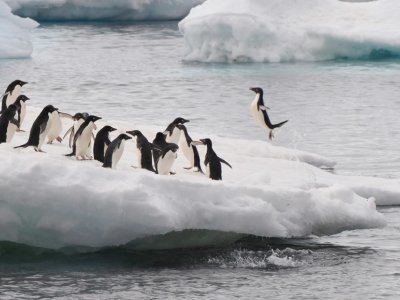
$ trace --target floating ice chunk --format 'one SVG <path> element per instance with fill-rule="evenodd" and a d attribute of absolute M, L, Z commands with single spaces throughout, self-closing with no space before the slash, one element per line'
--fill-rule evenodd
<path fill-rule="evenodd" d="M 16 14 L 42 21 L 129 21 L 156 20 L 169 20 L 182 19 L 189 11 L 193 7 L 203 2 L 205 0 L 116 0 L 112 1 L 108 0 L 6 0 Z"/>
<path fill-rule="evenodd" d="M 39 25 L 33 20 L 16 16 L 11 13 L 11 9 L 1 0 L 0 1 L 0 58 L 22 58 L 29 57 L 31 54 L 33 49 L 32 46 L 29 33 L 30 29 L 34 28 Z"/>
<path fill-rule="evenodd" d="M 186 48 L 185 60 L 212 62 L 248 62 L 317 61 L 330 60 L 339 58 L 362 59 L 371 59 L 400 56 L 400 33 L 397 29 L 400 25 L 398 14 L 400 10 L 400 2 L 396 0 L 385 0 L 356 3 L 333 0 L 310 0 L 304 1 L 282 0 L 234 0 L 208 0 L 200 6 L 193 8 L 188 16 L 180 22 L 179 27 L 185 38 Z"/>

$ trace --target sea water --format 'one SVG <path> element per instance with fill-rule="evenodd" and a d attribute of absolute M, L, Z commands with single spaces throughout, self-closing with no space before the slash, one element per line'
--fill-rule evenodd
<path fill-rule="evenodd" d="M 184 43 L 176 22 L 156 23 L 95 23 L 45 24 L 33 31 L 34 52 L 31 59 L 0 60 L 0 82 L 3 87 L 16 78 L 30 82 L 25 89 L 31 100 L 30 105 L 41 107 L 52 102 L 64 112 L 87 111 L 107 119 L 131 122 L 132 126 L 147 125 L 163 128 L 175 117 L 180 116 L 190 119 L 197 132 L 222 137 L 266 140 L 268 135 L 252 121 L 249 106 L 255 95 L 248 88 L 256 85 L 264 88 L 266 104 L 273 122 L 290 121 L 275 133 L 274 144 L 318 153 L 338 161 L 335 173 L 400 178 L 399 86 L 400 64 L 398 60 L 337 60 L 317 63 L 229 64 L 208 64 L 183 61 Z M 381 229 L 348 231 L 332 236 L 301 239 L 274 240 L 242 236 L 234 238 L 235 243 L 194 249 L 140 250 L 123 247 L 88 251 L 52 251 L 3 243 L 0 264 L 0 298 L 9 299 L 20 298 L 151 299 L 200 298 L 227 299 L 233 298 L 314 299 L 326 298 L 363 299 L 396 299 L 400 298 L 399 269 L 400 211 L 398 207 L 379 208 L 389 224 Z"/>

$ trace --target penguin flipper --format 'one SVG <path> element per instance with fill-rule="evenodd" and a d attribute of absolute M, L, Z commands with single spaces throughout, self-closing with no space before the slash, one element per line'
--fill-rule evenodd
<path fill-rule="evenodd" d="M 280 127 L 289 121 L 290 120 L 286 120 L 286 121 L 281 122 L 277 124 L 272 125 L 272 128 L 270 129 L 279 128 Z"/>
<path fill-rule="evenodd" d="M 16 125 L 18 129 L 20 124 L 20 123 L 18 119 L 13 118 L 13 119 L 10 120 L 10 123 Z"/>
<path fill-rule="evenodd" d="M 67 118 L 73 120 L 73 116 L 67 113 L 59 112 L 59 116 L 65 118 Z"/>
<path fill-rule="evenodd" d="M 232 170 L 232 166 L 227 162 L 223 159 L 221 158 L 219 158 L 220 162 L 224 163 L 225 164 L 231 168 Z"/>
<path fill-rule="evenodd" d="M 68 134 L 69 133 L 70 133 L 73 128 L 73 126 L 69 128 L 66 132 L 63 137 L 64 140 L 65 138 Z"/>
<path fill-rule="evenodd" d="M 270 108 L 264 105 L 259 105 L 259 109 L 266 111 L 266 110 L 270 110 Z"/>

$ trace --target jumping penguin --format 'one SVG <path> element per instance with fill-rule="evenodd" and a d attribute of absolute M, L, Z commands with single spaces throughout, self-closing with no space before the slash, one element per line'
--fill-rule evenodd
<path fill-rule="evenodd" d="M 281 122 L 277 124 L 272 124 L 267 113 L 267 109 L 270 109 L 264 105 L 263 95 L 263 91 L 262 88 L 256 87 L 252 88 L 249 89 L 253 91 L 257 94 L 256 95 L 255 98 L 251 104 L 251 110 L 253 117 L 257 124 L 261 126 L 261 127 L 268 128 L 269 130 L 269 138 L 271 141 L 274 136 L 273 133 L 273 129 L 278 128 L 285 124 L 288 120 Z"/>
<path fill-rule="evenodd" d="M 107 148 L 110 144 L 111 142 L 109 136 L 110 132 L 112 132 L 116 130 L 116 129 L 108 125 L 106 125 L 98 132 L 95 138 L 93 149 L 94 157 L 94 159 L 104 163 L 104 156 Z"/>
<path fill-rule="evenodd" d="M 124 150 L 125 140 L 128 140 L 133 138 L 125 134 L 120 134 L 117 138 L 113 140 L 109 146 L 107 148 L 104 158 L 104 162 L 103 167 L 106 168 L 111 168 L 115 169 L 119 161 L 122 156 Z"/>
<path fill-rule="evenodd" d="M 221 158 L 217 156 L 212 147 L 212 141 L 208 138 L 204 139 L 200 139 L 200 141 L 193 141 L 192 144 L 195 145 L 205 145 L 207 146 L 207 150 L 204 163 L 207 169 L 207 176 L 213 180 L 222 180 L 222 170 L 221 163 L 223 163 L 232 168 L 232 166 L 227 162 Z"/>
<path fill-rule="evenodd" d="M 51 126 L 51 114 L 58 109 L 51 105 L 47 105 L 42 111 L 36 119 L 33 124 L 30 131 L 29 140 L 24 144 L 13 148 L 25 148 L 29 146 L 33 146 L 36 152 L 45 152 L 41 148 L 44 142 L 48 132 Z"/>
<path fill-rule="evenodd" d="M 74 136 L 73 149 L 72 153 L 65 156 L 75 156 L 79 160 L 84 160 L 93 159 L 90 155 L 90 151 L 91 151 L 90 147 L 93 133 L 93 131 L 96 127 L 94 123 L 102 118 L 93 115 L 89 115 L 79 128 Z"/>
<path fill-rule="evenodd" d="M 156 172 L 156 171 L 153 167 L 153 163 L 152 150 L 154 149 L 154 145 L 150 143 L 144 135 L 138 130 L 134 130 L 132 131 L 128 131 L 127 133 L 132 135 L 136 137 L 137 157 L 138 164 L 138 168 L 140 168 L 148 170 L 152 172 Z"/>
<path fill-rule="evenodd" d="M 165 138 L 166 136 L 166 141 L 167 143 L 171 143 L 178 144 L 180 137 L 181 131 L 175 126 L 180 125 L 181 125 L 190 121 L 180 117 L 177 117 L 173 122 L 169 124 L 164 132 Z"/>
<path fill-rule="evenodd" d="M 192 145 L 193 140 L 192 139 L 189 135 L 187 129 L 184 125 L 177 125 L 176 127 L 182 131 L 183 131 L 184 135 L 180 137 L 180 143 L 179 145 L 184 155 L 187 159 L 189 161 L 190 165 L 189 167 L 185 167 L 185 169 L 194 169 L 195 172 L 199 172 L 203 173 L 201 166 L 199 153 L 196 146 Z"/>
<path fill-rule="evenodd" d="M 16 80 L 9 84 L 5 92 L 2 97 L 2 107 L 1 111 L 4 112 L 8 106 L 14 103 L 19 95 L 21 95 L 21 90 L 24 85 L 28 83 L 20 80 Z"/>
<path fill-rule="evenodd" d="M 20 102 L 30 99 L 21 94 L 15 102 L 7 107 L 5 111 L 1 114 L 0 119 L 0 143 L 9 143 L 12 139 L 19 126 L 19 118 Z"/>

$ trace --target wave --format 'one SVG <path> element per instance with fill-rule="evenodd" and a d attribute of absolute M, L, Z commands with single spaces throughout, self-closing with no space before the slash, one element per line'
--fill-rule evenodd
<path fill-rule="evenodd" d="M 184 35 L 186 46 L 185 60 L 191 61 L 214 62 L 273 62 L 318 61 L 341 59 L 374 60 L 400 58 L 400 40 L 398 11 L 400 11 L 400 2 L 396 0 L 381 0 L 358 3 L 335 0 L 311 0 L 307 1 L 273 0 L 268 1 L 254 0 L 239 0 L 234 2 L 227 0 L 208 0 L 203 4 L 191 10 L 190 14 L 179 24 L 180 30 Z"/>
<path fill-rule="evenodd" d="M 180 155 L 174 167 L 177 173 L 173 176 L 160 176 L 130 167 L 135 163 L 135 141 L 128 141 L 117 170 L 104 169 L 99 162 L 93 161 L 82 162 L 62 156 L 70 151 L 66 145 L 44 145 L 45 154 L 38 154 L 31 149 L 15 150 L 12 146 L 22 144 L 27 138 L 28 132 L 16 134 L 12 144 L 0 144 L 0 163 L 0 239 L 53 249 L 69 246 L 101 247 L 124 244 L 135 239 L 189 229 L 198 229 L 231 232 L 233 240 L 239 234 L 273 237 L 306 237 L 310 235 L 327 235 L 349 230 L 385 226 L 384 217 L 376 211 L 375 203 L 398 204 L 400 192 L 399 181 L 365 177 L 341 176 L 326 172 L 312 165 L 334 165 L 334 163 L 317 155 L 296 150 L 273 146 L 266 142 L 211 137 L 219 154 L 233 165 L 233 169 L 224 169 L 224 182 L 213 182 L 201 174 L 185 170 L 186 160 Z M 198 240 L 189 237 L 171 243 L 171 248 L 193 243 L 213 244 L 218 237 L 212 238 L 208 235 Z M 29 106 L 26 122 L 27 129 L 39 111 Z M 158 128 L 140 128 L 151 140 Z M 129 124 L 118 121 L 116 126 L 122 130 L 131 129 Z M 204 158 L 204 148 L 199 148 L 200 154 Z M 193 131 L 192 136 L 200 136 Z M 100 127 L 106 123 L 98 122 Z"/>
<path fill-rule="evenodd" d="M 249 235 L 242 235 L 223 232 L 204 230 L 185 230 L 180 232 L 173 232 L 163 235 L 150 236 L 145 239 L 138 239 L 123 245 L 117 246 L 96 248 L 80 246 L 66 247 L 55 249 L 31 246 L 24 244 L 6 241 L 0 241 L 0 270 L 6 268 L 11 269 L 15 267 L 20 271 L 26 267 L 30 269 L 46 264 L 46 270 L 66 264 L 70 267 L 84 268 L 89 267 L 109 266 L 126 268 L 137 267 L 145 268 L 164 267 L 194 267 L 266 269 L 273 270 L 295 268 L 323 263 L 325 265 L 332 263 L 337 264 L 337 255 L 347 259 L 353 255 L 359 255 L 366 252 L 366 248 L 355 248 L 315 243 L 313 239 L 289 239 L 267 238 Z M 215 243 L 205 245 L 201 242 L 197 245 L 189 244 L 184 246 L 171 248 L 170 245 L 179 240 L 184 240 L 188 238 L 193 241 L 200 241 L 205 238 L 211 238 Z M 148 247 L 150 239 L 152 246 Z"/>
<path fill-rule="evenodd" d="M 186 16 L 191 8 L 205 1 L 203 0 L 119 0 L 115 1 L 103 0 L 40 0 L 5 0 L 10 6 L 15 14 L 26 17 L 29 17 L 39 21 L 137 21 L 168 20 L 176 20 L 181 19 Z"/>
<path fill-rule="evenodd" d="M 38 26 L 36 22 L 30 19 L 24 18 L 19 17 L 11 13 L 11 9 L 1 0 L 0 1 L 0 59 L 9 58 L 25 58 L 30 56 L 33 49 L 29 34 L 30 30 Z"/>

